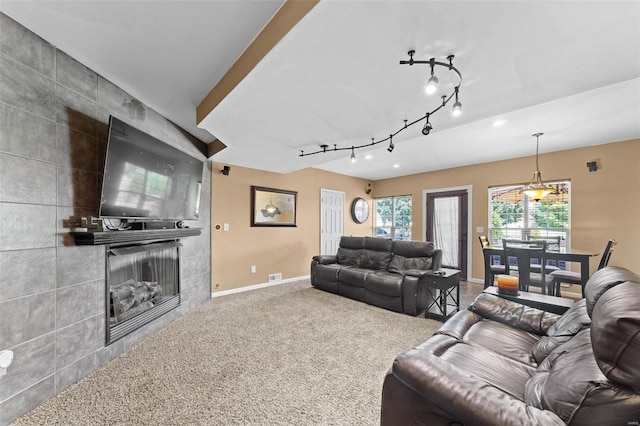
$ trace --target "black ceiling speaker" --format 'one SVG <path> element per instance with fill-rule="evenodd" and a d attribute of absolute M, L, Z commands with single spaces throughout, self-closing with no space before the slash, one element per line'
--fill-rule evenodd
<path fill-rule="evenodd" d="M 594 172 L 598 170 L 597 162 L 595 161 L 590 161 L 592 162 L 587 162 L 588 171 L 590 172 Z"/>
<path fill-rule="evenodd" d="M 228 166 L 225 165 L 221 171 L 222 175 L 227 176 L 229 176 L 231 168 L 232 167 Z"/>

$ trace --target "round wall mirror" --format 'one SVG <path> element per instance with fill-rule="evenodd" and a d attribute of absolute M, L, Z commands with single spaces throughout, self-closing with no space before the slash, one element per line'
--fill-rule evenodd
<path fill-rule="evenodd" d="M 369 206 L 366 200 L 362 198 L 358 197 L 353 200 L 351 207 L 351 214 L 352 218 L 355 222 L 359 224 L 364 223 L 368 219 L 369 215 Z"/>

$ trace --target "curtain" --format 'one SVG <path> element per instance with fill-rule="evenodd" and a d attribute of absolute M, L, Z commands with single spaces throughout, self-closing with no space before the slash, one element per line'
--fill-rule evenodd
<path fill-rule="evenodd" d="M 434 199 L 433 225 L 434 225 L 434 244 L 443 251 L 443 258 L 442 263 L 444 266 L 460 269 L 459 261 L 458 242 L 460 238 L 459 231 L 459 211 L 460 207 L 459 202 L 459 197 L 454 196 L 452 197 L 439 197 Z"/>

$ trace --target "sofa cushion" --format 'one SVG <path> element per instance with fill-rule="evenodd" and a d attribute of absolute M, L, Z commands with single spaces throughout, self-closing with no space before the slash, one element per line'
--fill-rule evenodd
<path fill-rule="evenodd" d="M 340 240 L 339 246 L 346 249 L 356 249 L 356 250 L 364 248 L 364 237 L 342 236 Z"/>
<path fill-rule="evenodd" d="M 542 336 L 532 349 L 532 353 L 538 363 L 542 362 L 555 348 L 566 342 L 582 330 L 589 327 L 591 322 L 586 309 L 586 300 L 582 299 L 574 304 L 547 330 L 547 336 Z"/>
<path fill-rule="evenodd" d="M 557 348 L 542 362 L 525 387 L 525 402 L 537 408 L 553 411 L 567 424 L 602 425 L 626 424 L 631 419 L 637 419 L 640 405 L 640 396 L 627 388 L 617 386 L 608 380 L 596 363 L 591 343 L 590 330 L 585 328 L 570 340 Z"/>
<path fill-rule="evenodd" d="M 345 267 L 340 270 L 338 277 L 340 282 L 348 284 L 352 286 L 364 288 L 365 278 L 367 274 L 372 272 L 371 270 L 354 267 Z"/>
<path fill-rule="evenodd" d="M 391 250 L 394 242 L 390 239 L 368 237 L 364 237 L 364 250 L 361 252 L 360 267 L 376 270 L 386 270 L 392 257 Z"/>
<path fill-rule="evenodd" d="M 462 338 L 463 341 L 475 347 L 481 347 L 491 351 L 500 356 L 531 366 L 535 368 L 538 364 L 532 354 L 532 346 L 538 342 L 540 336 L 534 334 L 499 322 L 485 319 L 471 326 Z"/>
<path fill-rule="evenodd" d="M 366 236 L 364 239 L 364 249 L 370 250 L 391 252 L 393 247 L 393 240 L 385 238 L 378 238 Z"/>
<path fill-rule="evenodd" d="M 388 272 L 401 273 L 410 269 L 422 269 L 420 270 L 430 269 L 432 265 L 435 248 L 433 242 L 407 241 L 395 241 L 393 247 L 393 255 L 390 263 L 388 267 Z"/>
<path fill-rule="evenodd" d="M 337 259 L 339 264 L 349 266 L 359 266 L 362 250 L 364 246 L 364 237 L 357 237 L 341 236 L 340 245 L 337 252 Z"/>
<path fill-rule="evenodd" d="M 632 282 L 625 282 L 610 289 L 600 297 L 593 310 L 590 334 L 595 358 L 598 365 L 603 372 L 609 379 L 630 387 L 640 393 L 640 283 Z M 640 411 L 639 416 L 636 420 L 640 420 Z"/>
<path fill-rule="evenodd" d="M 403 276 L 398 274 L 391 273 L 384 271 L 374 271 L 374 272 L 367 274 L 365 278 L 365 289 L 372 292 L 388 296 L 400 296 L 402 293 L 402 288 Z"/>
<path fill-rule="evenodd" d="M 534 372 L 535 368 L 512 359 L 500 356 L 491 350 L 475 346 L 444 335 L 435 335 L 425 342 L 397 357 L 393 366 L 394 373 L 405 383 L 412 387 L 419 387 L 423 376 L 414 373 L 429 368 L 429 360 L 434 355 L 463 375 L 476 378 L 513 396 L 522 401 L 526 383 Z M 447 383 L 448 386 L 456 386 L 460 384 Z"/>

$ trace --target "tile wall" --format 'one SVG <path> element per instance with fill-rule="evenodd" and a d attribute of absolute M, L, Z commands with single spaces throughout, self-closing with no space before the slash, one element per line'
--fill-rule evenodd
<path fill-rule="evenodd" d="M 4 426 L 90 373 L 108 361 L 210 297 L 210 190 L 211 166 L 202 152 L 202 143 L 115 85 L 0 12 L 0 349 L 13 349 L 15 358 L 6 375 L 0 377 L 0 425 Z M 113 344 L 105 348 L 104 294 L 105 288 L 105 246 L 75 246 L 67 231 L 83 216 L 96 215 L 107 134 L 108 118 L 111 114 L 205 162 L 201 202 L 201 218 L 189 226 L 203 228 L 202 236 L 183 238 L 182 261 L 182 306 Z"/>

